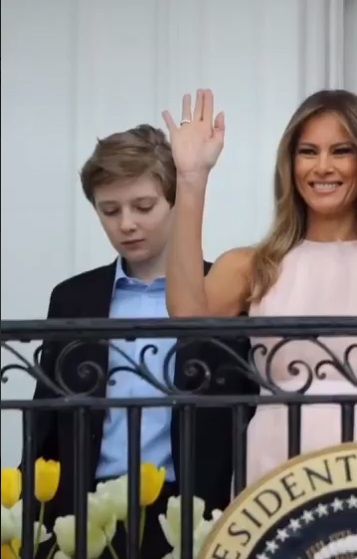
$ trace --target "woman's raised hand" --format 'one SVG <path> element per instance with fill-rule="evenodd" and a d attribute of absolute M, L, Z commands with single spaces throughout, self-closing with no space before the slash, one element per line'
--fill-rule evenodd
<path fill-rule="evenodd" d="M 182 103 L 182 118 L 179 127 L 169 112 L 165 110 L 162 115 L 168 129 L 178 176 L 195 179 L 196 177 L 207 176 L 216 163 L 224 144 L 225 125 L 222 111 L 214 118 L 214 97 L 211 90 L 197 90 L 195 105 L 192 112 L 191 96 L 188 94 L 184 95 Z"/>

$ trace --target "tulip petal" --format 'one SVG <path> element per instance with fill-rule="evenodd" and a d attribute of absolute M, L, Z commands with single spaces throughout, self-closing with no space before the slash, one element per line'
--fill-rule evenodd
<path fill-rule="evenodd" d="M 14 532 L 14 538 L 20 540 L 21 540 L 22 534 L 22 517 L 23 505 L 22 500 L 19 500 L 11 509 L 11 514 L 13 522 Z"/>
<path fill-rule="evenodd" d="M 168 501 L 166 517 L 168 522 L 171 526 L 180 526 L 181 522 L 181 498 L 180 496 L 176 497 L 172 496 L 174 497 L 170 497 Z"/>
<path fill-rule="evenodd" d="M 44 503 L 52 500 L 56 494 L 59 486 L 60 478 L 60 463 L 53 460 L 45 460 L 42 458 L 36 459 L 35 468 L 35 495 L 38 501 Z"/>
<path fill-rule="evenodd" d="M 173 525 L 169 523 L 166 517 L 161 513 L 158 518 L 163 532 L 166 540 L 171 547 L 175 548 L 180 546 L 180 532 L 178 528 L 177 530 L 177 525 Z"/>
<path fill-rule="evenodd" d="M 167 554 L 161 559 L 175 559 L 175 556 L 173 552 L 171 552 Z"/>
<path fill-rule="evenodd" d="M 180 559 L 181 537 L 181 496 L 176 497 L 170 497 L 168 501 L 166 515 L 159 515 L 159 522 L 167 542 L 173 547 L 171 554 L 171 559 Z M 197 557 L 208 535 L 211 531 L 215 523 L 222 514 L 219 510 L 212 511 L 212 520 L 205 520 L 203 516 L 205 507 L 204 501 L 197 497 L 193 497 L 193 556 Z"/>
<path fill-rule="evenodd" d="M 110 522 L 102 528 L 105 535 L 107 543 L 111 543 L 114 537 L 117 530 L 117 520 L 115 516 L 116 515 L 114 515 Z"/>
<path fill-rule="evenodd" d="M 202 519 L 204 514 L 205 504 L 204 500 L 201 499 L 201 498 L 195 497 L 193 499 L 193 520 L 194 530 L 198 526 Z"/>
<path fill-rule="evenodd" d="M 14 554 L 9 544 L 2 544 L 1 547 L 1 559 L 14 559 Z"/>
<path fill-rule="evenodd" d="M 88 527 L 88 536 L 87 555 L 87 559 L 98 559 L 102 554 L 107 544 L 107 541 L 104 532 L 97 526 L 89 524 Z"/>
<path fill-rule="evenodd" d="M 154 464 L 150 463 L 142 463 L 140 471 L 140 503 L 141 507 L 149 506 L 155 502 L 159 496 L 162 490 L 165 481 L 166 473 L 165 467 L 158 469 Z"/>
<path fill-rule="evenodd" d="M 7 508 L 11 508 L 20 498 L 22 489 L 22 474 L 18 469 L 14 468 L 1 468 L 1 504 Z"/>
<path fill-rule="evenodd" d="M 74 555 L 75 549 L 75 516 L 67 516 L 65 517 L 58 517 L 55 522 L 53 530 L 56 536 L 57 540 L 57 544 L 61 551 L 70 557 Z"/>
<path fill-rule="evenodd" d="M 123 476 L 117 479 L 98 484 L 96 492 L 98 496 L 107 495 L 107 499 L 112 501 L 114 508 L 116 517 L 118 521 L 123 521 L 127 518 L 128 504 L 128 483 L 127 476 Z"/>
<path fill-rule="evenodd" d="M 88 493 L 88 520 L 102 528 L 108 524 L 116 513 L 116 506 L 114 501 L 113 496 L 108 493 L 104 492 L 99 492 L 95 493 Z"/>
<path fill-rule="evenodd" d="M 8 544 L 14 539 L 15 535 L 15 530 L 14 521 L 11 513 L 11 509 L 9 509 L 1 505 L 1 544 Z"/>
<path fill-rule="evenodd" d="M 72 514 L 71 516 L 61 517 L 57 518 L 53 529 L 57 539 L 57 543 L 61 552 L 70 557 L 73 557 L 75 553 L 75 518 Z M 87 559 L 98 559 L 104 551 L 107 543 L 105 535 L 102 529 L 101 529 L 96 525 L 88 521 L 87 534 Z"/>
<path fill-rule="evenodd" d="M 70 557 L 61 551 L 57 551 L 54 556 L 54 559 L 71 559 L 71 557 Z"/>

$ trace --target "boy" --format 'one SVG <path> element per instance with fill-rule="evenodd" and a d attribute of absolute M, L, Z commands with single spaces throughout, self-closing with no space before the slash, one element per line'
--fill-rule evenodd
<path fill-rule="evenodd" d="M 52 293 L 48 317 L 53 318 L 166 318 L 165 288 L 166 244 L 170 229 L 176 189 L 176 171 L 170 146 L 163 132 L 148 125 L 140 125 L 133 129 L 112 135 L 98 142 L 93 153 L 80 172 L 83 192 L 92 205 L 111 244 L 118 255 L 115 262 L 69 279 L 55 287 Z M 158 522 L 158 515 L 165 512 L 168 498 L 179 492 L 179 428 L 177 415 L 168 408 L 148 408 L 142 410 L 141 439 L 141 462 L 151 462 L 166 469 L 166 480 L 160 498 L 147 512 L 142 554 L 145 559 L 159 559 L 170 551 Z M 196 445 L 196 462 L 194 472 L 194 493 L 205 500 L 208 509 L 228 506 L 232 471 L 232 428 L 229 410 L 207 409 L 197 411 L 195 435 Z M 88 490 L 92 491 L 98 481 L 119 477 L 127 472 L 127 433 L 126 410 L 113 409 L 104 414 L 95 411 L 91 416 L 91 450 L 87 473 Z M 74 458 L 71 443 L 74 436 L 72 419 L 55 413 L 52 420 L 39 421 L 37 456 L 60 460 L 62 473 L 60 488 L 52 506 L 52 517 L 73 513 L 73 497 L 74 489 L 73 470 Z M 78 375 L 78 366 L 85 361 L 95 362 L 105 372 L 128 363 L 118 352 L 87 342 L 76 349 L 64 367 L 67 383 L 74 392 L 86 390 L 86 378 Z M 182 351 L 178 350 L 171 362 L 171 378 L 182 390 L 188 387 L 183 365 L 190 359 L 203 359 L 213 372 L 230 358 L 218 349 L 199 342 Z M 177 340 L 163 338 L 155 340 L 113 340 L 115 346 L 137 362 L 142 348 L 150 342 L 158 347 L 156 354 L 149 352 L 146 360 L 149 370 L 163 384 L 163 360 Z M 161 392 L 130 372 L 120 371 L 113 376 L 116 382 L 100 387 L 93 396 L 124 397 L 141 397 L 160 396 Z M 61 347 L 46 344 L 42 362 L 43 369 L 51 376 Z M 230 392 L 243 393 L 255 389 L 235 374 L 235 381 L 225 388 Z M 119 530 L 113 544 L 122 559 L 125 553 L 123 530 Z M 235 350 L 245 359 L 248 348 L 246 344 L 235 343 Z M 49 397 L 47 389 L 38 385 L 34 398 Z M 205 261 L 204 265 L 206 273 L 211 265 Z"/>

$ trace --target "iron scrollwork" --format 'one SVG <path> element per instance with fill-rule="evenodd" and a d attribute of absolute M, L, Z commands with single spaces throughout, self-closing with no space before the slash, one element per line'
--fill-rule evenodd
<path fill-rule="evenodd" d="M 354 370 L 352 364 L 352 352 L 356 352 L 356 364 L 357 362 L 357 342 L 349 344 L 345 349 L 342 359 L 335 354 L 327 344 L 316 337 L 311 337 L 301 341 L 307 341 L 314 344 L 326 354 L 326 358 L 320 360 L 313 366 L 301 358 L 292 360 L 286 365 L 287 378 L 299 377 L 304 370 L 306 379 L 300 388 L 296 390 L 297 393 L 304 394 L 309 390 L 314 380 L 323 380 L 327 378 L 327 374 L 324 369 L 330 365 L 337 374 L 336 378 L 341 377 L 353 386 L 357 388 L 357 369 Z M 277 381 L 274 377 L 274 361 L 280 351 L 290 343 L 297 341 L 293 338 L 283 338 L 274 345 L 269 352 L 264 344 L 258 344 L 252 347 L 250 354 L 250 363 L 260 377 L 262 376 L 257 371 L 255 365 L 255 354 L 259 352 L 266 357 L 265 374 L 266 382 L 259 382 L 260 386 L 266 388 L 274 394 L 285 393 L 286 391 L 277 385 Z"/>
<path fill-rule="evenodd" d="M 35 350 L 32 363 L 7 342 L 1 342 L 2 348 L 9 352 L 17 359 L 17 363 L 7 364 L 1 368 L 1 382 L 7 382 L 9 371 L 20 370 L 25 372 L 46 389 L 53 397 L 92 396 L 97 395 L 99 387 L 118 380 L 117 373 L 128 372 L 138 377 L 166 396 L 184 394 L 203 395 L 217 383 L 224 383 L 227 367 L 212 370 L 204 358 L 189 359 L 183 363 L 184 374 L 190 382 L 190 388 L 184 389 L 177 387 L 171 375 L 171 362 L 179 352 L 188 349 L 192 344 L 196 344 L 197 340 L 177 341 L 167 353 L 164 360 L 162 378 L 158 379 L 147 364 L 148 356 L 159 351 L 156 345 L 149 343 L 143 347 L 137 362 L 110 340 L 100 339 L 89 342 L 94 346 L 98 346 L 104 351 L 113 350 L 124 363 L 107 371 L 99 363 L 90 359 L 76 363 L 75 377 L 87 387 L 79 393 L 77 389 L 73 389 L 66 379 L 67 363 L 75 351 L 88 342 L 84 340 L 75 340 L 64 346 L 57 358 L 52 378 L 41 367 L 41 357 L 45 343 Z M 276 377 L 275 368 L 276 359 L 281 351 L 296 338 L 288 337 L 280 339 L 270 350 L 263 342 L 252 346 L 246 360 L 227 342 L 216 338 L 206 338 L 198 340 L 202 346 L 214 348 L 227 357 L 228 369 L 238 374 L 274 395 L 282 395 L 288 393 Z M 327 356 L 313 366 L 301 357 L 290 361 L 287 365 L 286 376 L 301 381 L 301 386 L 294 391 L 300 394 L 307 393 L 315 379 L 323 381 L 326 377 L 326 366 L 332 367 L 340 377 L 357 389 L 357 369 L 352 363 L 352 358 L 357 362 L 357 335 L 356 341 L 349 344 L 345 349 L 342 357 L 337 356 L 327 344 L 317 337 L 309 337 L 305 340 L 315 345 Z M 265 359 L 264 371 L 259 370 L 256 364 L 257 355 Z"/>

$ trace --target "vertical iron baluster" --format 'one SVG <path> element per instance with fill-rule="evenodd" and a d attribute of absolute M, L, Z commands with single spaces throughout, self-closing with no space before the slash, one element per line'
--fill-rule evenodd
<path fill-rule="evenodd" d="M 35 518 L 34 480 L 34 461 L 35 457 L 34 424 L 34 418 L 33 414 L 36 413 L 31 410 L 25 410 L 22 415 L 23 421 L 23 450 L 22 473 L 22 498 L 23 502 L 22 521 L 22 546 L 21 555 L 22 559 L 33 559 L 34 553 L 34 529 L 33 529 Z"/>
<path fill-rule="evenodd" d="M 185 559 L 192 559 L 193 553 L 193 503 L 194 489 L 193 476 L 195 460 L 195 421 L 196 411 L 193 406 L 185 405 L 180 408 L 180 437 L 181 443 L 180 466 L 180 482 L 181 504 L 181 556 Z"/>
<path fill-rule="evenodd" d="M 127 409 L 128 425 L 128 471 L 129 475 L 128 494 L 128 523 L 127 546 L 127 559 L 139 559 L 139 536 L 140 506 L 140 474 L 141 452 L 141 408 L 136 406 Z"/>
<path fill-rule="evenodd" d="M 79 408 L 74 411 L 75 461 L 74 471 L 75 487 L 75 493 L 74 512 L 76 521 L 75 524 L 75 538 L 76 548 L 75 559 L 82 559 L 87 557 L 87 495 L 88 485 L 87 478 L 88 472 L 89 454 L 90 450 L 88 442 L 89 425 L 88 418 L 88 411 L 84 408 Z"/>
<path fill-rule="evenodd" d="M 341 442 L 353 442 L 354 438 L 354 425 L 355 407 L 355 403 L 345 403 L 341 405 Z"/>
<path fill-rule="evenodd" d="M 247 467 L 247 427 L 245 418 L 248 406 L 239 405 L 232 408 L 232 446 L 233 476 L 233 486 L 234 496 L 236 496 L 246 487 Z"/>
<path fill-rule="evenodd" d="M 292 458 L 300 454 L 301 450 L 301 404 L 293 404 L 289 403 L 288 406 L 288 459 Z"/>

